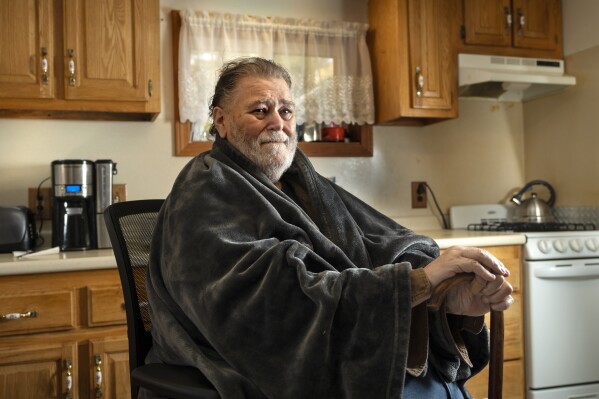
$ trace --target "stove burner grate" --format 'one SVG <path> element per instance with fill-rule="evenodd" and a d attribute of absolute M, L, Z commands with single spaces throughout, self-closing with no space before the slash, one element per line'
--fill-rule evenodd
<path fill-rule="evenodd" d="M 555 222 L 542 222 L 538 223 L 532 222 L 510 222 L 500 221 L 492 222 L 486 222 L 470 224 L 467 227 L 468 230 L 479 231 L 499 231 L 528 232 L 546 232 L 569 231 L 584 231 L 595 230 L 596 228 L 594 223 L 577 223 Z"/>

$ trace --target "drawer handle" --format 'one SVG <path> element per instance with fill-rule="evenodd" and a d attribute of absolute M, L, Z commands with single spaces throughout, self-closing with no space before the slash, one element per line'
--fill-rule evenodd
<path fill-rule="evenodd" d="M 34 318 L 38 316 L 38 312 L 36 310 L 32 310 L 25 313 L 14 313 L 0 314 L 0 319 L 5 320 L 12 320 L 24 318 Z"/>
<path fill-rule="evenodd" d="M 72 373 L 72 363 L 70 359 L 66 359 L 68 360 L 65 360 L 66 371 L 66 375 L 65 382 L 66 388 L 65 399 L 72 399 L 73 378 Z"/>
<path fill-rule="evenodd" d="M 100 355 L 95 355 L 95 398 L 100 398 L 103 396 L 102 387 L 102 378 L 102 359 Z"/>
<path fill-rule="evenodd" d="M 69 77 L 69 86 L 75 86 L 76 82 L 75 74 L 75 70 L 76 66 L 74 58 L 74 50 L 72 49 L 68 49 L 68 53 L 69 59 L 68 63 Z"/>
<path fill-rule="evenodd" d="M 417 90 L 416 93 L 417 96 L 420 97 L 423 95 L 424 84 L 424 80 L 425 80 L 420 67 L 418 66 L 415 71 L 415 81 Z"/>
<path fill-rule="evenodd" d="M 42 84 L 47 85 L 48 85 L 49 80 L 48 79 L 49 63 L 47 57 L 47 48 L 43 46 L 41 50 L 42 54 L 41 64 L 42 76 Z"/>

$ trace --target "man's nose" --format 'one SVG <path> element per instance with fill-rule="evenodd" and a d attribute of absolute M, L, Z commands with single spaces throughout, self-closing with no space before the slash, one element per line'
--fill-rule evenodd
<path fill-rule="evenodd" d="M 278 112 L 272 112 L 268 117 L 268 130 L 275 130 L 279 131 L 283 129 L 285 122 L 285 121 L 282 117 Z"/>

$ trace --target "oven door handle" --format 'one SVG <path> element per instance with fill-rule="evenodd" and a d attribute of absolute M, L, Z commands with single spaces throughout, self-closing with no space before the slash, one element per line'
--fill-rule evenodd
<path fill-rule="evenodd" d="M 599 264 L 593 264 L 591 265 L 586 265 L 582 267 L 562 266 L 556 266 L 548 268 L 540 268 L 535 270 L 534 273 L 535 277 L 546 279 L 564 279 L 582 277 L 599 277 Z"/>

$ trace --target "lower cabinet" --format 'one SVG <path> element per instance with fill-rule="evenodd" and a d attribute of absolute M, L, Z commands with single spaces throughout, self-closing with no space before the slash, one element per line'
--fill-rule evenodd
<path fill-rule="evenodd" d="M 125 313 L 117 268 L 113 269 L 0 277 L 0 398 L 23 399 L 63 398 L 80 399 L 96 398 L 113 399 L 130 397 L 127 335 Z"/>

